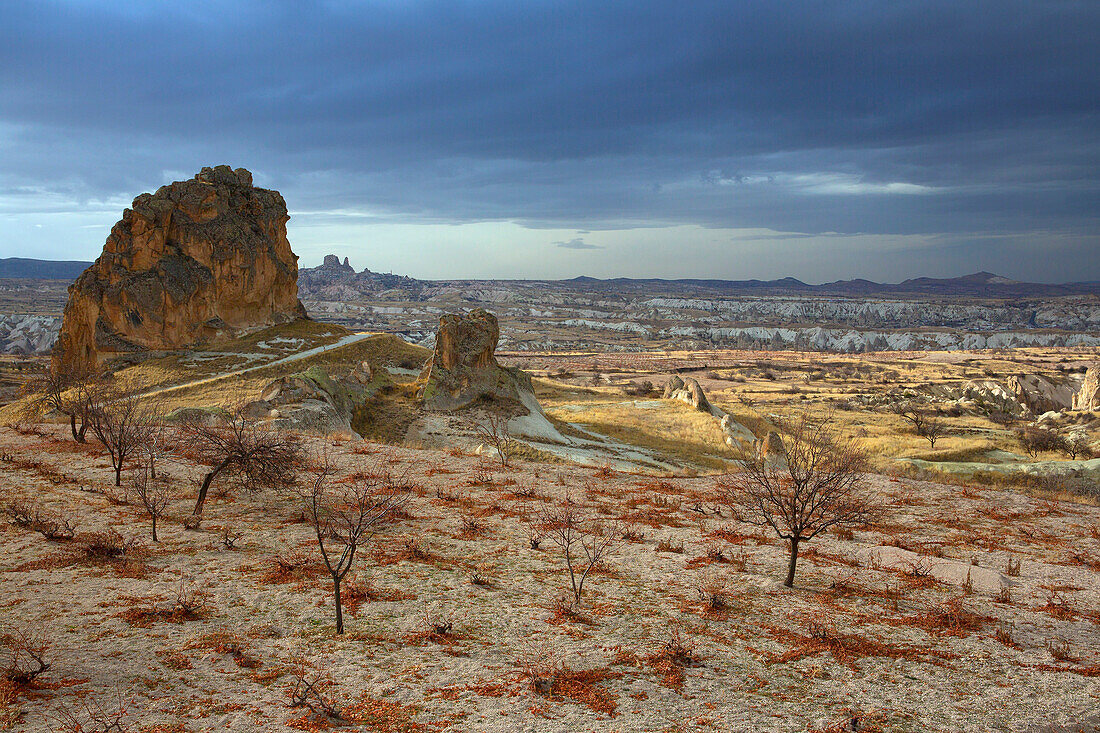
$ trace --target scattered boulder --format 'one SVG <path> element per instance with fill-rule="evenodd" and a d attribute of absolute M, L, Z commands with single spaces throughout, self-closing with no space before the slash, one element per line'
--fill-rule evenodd
<path fill-rule="evenodd" d="M 782 438 L 778 432 L 774 431 L 769 431 L 764 438 L 754 441 L 753 447 L 758 460 L 769 460 L 776 461 L 780 459 L 785 460 L 785 447 Z"/>
<path fill-rule="evenodd" d="M 1087 369 L 1078 392 L 1074 395 L 1071 408 L 1078 411 L 1089 411 L 1100 410 L 1100 364 L 1094 364 Z"/>
<path fill-rule="evenodd" d="M 251 330 L 307 317 L 297 295 L 297 256 L 292 252 L 286 233 L 287 207 L 279 192 L 254 187 L 250 171 L 220 166 L 204 169 L 192 179 L 163 186 L 154 194 L 140 194 L 113 228 L 101 255 L 71 286 L 54 357 L 55 366 L 66 364 L 91 365 L 111 357 L 134 352 L 189 348 L 229 338 Z"/>

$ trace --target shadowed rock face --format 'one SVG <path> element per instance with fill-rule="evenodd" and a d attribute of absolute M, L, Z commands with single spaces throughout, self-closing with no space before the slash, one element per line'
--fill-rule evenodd
<path fill-rule="evenodd" d="M 484 398 L 522 403 L 524 393 L 533 393 L 530 377 L 519 369 L 512 369 L 499 365 L 494 356 L 499 337 L 499 326 L 495 316 L 480 307 L 463 316 L 448 314 L 441 317 L 433 356 L 426 363 L 421 378 L 424 384 L 418 395 L 426 408 L 436 410 L 457 410 Z"/>
<path fill-rule="evenodd" d="M 203 169 L 195 178 L 161 187 L 156 193 L 139 195 L 108 236 L 102 255 L 71 286 L 53 364 L 94 364 L 123 353 L 195 347 L 249 330 L 306 317 L 298 298 L 297 260 L 286 237 L 287 208 L 279 192 L 253 187 L 250 171 L 220 166 Z"/>

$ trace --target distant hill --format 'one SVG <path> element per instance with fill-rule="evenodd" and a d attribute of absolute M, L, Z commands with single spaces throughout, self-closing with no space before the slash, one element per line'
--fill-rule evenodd
<path fill-rule="evenodd" d="M 10 258 L 0 258 L 0 278 L 25 279 L 74 280 L 88 267 L 94 263 L 81 261 L 57 261 L 12 257 Z"/>
<path fill-rule="evenodd" d="M 863 279 L 843 280 L 815 285 L 790 277 L 773 280 L 670 279 L 650 278 L 615 278 L 603 279 L 583 276 L 557 281 L 533 280 L 495 280 L 427 281 L 399 275 L 375 273 L 366 268 L 359 274 L 348 263 L 329 254 L 322 266 L 300 269 L 298 282 L 303 298 L 351 299 L 358 295 L 396 289 L 430 297 L 432 289 L 452 283 L 525 282 L 557 285 L 564 288 L 626 293 L 650 290 L 655 287 L 732 296 L 743 295 L 898 296 L 931 296 L 1005 299 L 1009 298 L 1076 295 L 1100 295 L 1100 282 L 1084 282 L 1053 284 L 1021 282 L 987 272 L 981 272 L 954 278 L 911 278 L 899 283 L 879 283 Z M 0 278 L 74 280 L 92 262 L 39 260 L 13 257 L 0 259 Z"/>
<path fill-rule="evenodd" d="M 599 279 L 583 276 L 560 282 L 568 286 L 610 291 L 631 291 L 657 286 L 715 292 L 725 295 L 817 295 L 825 296 L 916 295 L 951 297 L 1006 298 L 1077 295 L 1100 295 L 1100 282 L 1085 282 L 1054 284 L 1019 282 L 986 271 L 954 278 L 934 278 L 924 277 L 909 279 L 899 283 L 878 283 L 864 279 L 843 280 L 817 285 L 808 284 L 791 277 L 774 280 L 654 279 L 615 278 L 611 279 Z"/>

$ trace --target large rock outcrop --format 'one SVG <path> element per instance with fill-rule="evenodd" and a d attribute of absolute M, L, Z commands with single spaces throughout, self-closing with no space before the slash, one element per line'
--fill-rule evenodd
<path fill-rule="evenodd" d="M 1017 374 L 1001 382 L 989 379 L 968 381 L 962 388 L 962 399 L 993 409 L 1020 416 L 1040 415 L 1047 412 L 1071 409 L 1083 382 L 1080 374 L 1054 378 L 1033 374 Z"/>
<path fill-rule="evenodd" d="M 250 171 L 222 166 L 204 169 L 191 180 L 176 182 L 137 197 L 113 228 L 100 257 L 71 285 L 54 359 L 55 366 L 67 364 L 90 365 L 118 355 L 149 350 L 168 350 L 200 346 L 253 329 L 306 317 L 297 295 L 297 261 L 286 235 L 287 207 L 279 192 L 253 187 Z"/>
<path fill-rule="evenodd" d="M 1083 382 L 1078 392 L 1074 395 L 1072 409 L 1083 411 L 1089 411 L 1100 410 L 1100 364 L 1094 364 L 1088 368 L 1084 376 Z"/>
<path fill-rule="evenodd" d="M 529 410 L 534 397 L 530 377 L 520 369 L 504 367 L 498 363 L 494 355 L 500 333 L 496 316 L 478 307 L 464 316 L 449 313 L 441 317 L 433 355 L 426 363 L 421 376 L 422 386 L 418 394 L 425 407 L 432 410 L 458 410 L 483 400 L 521 403 Z"/>

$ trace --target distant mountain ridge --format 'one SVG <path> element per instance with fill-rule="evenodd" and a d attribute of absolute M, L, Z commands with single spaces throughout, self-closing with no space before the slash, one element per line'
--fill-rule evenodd
<path fill-rule="evenodd" d="M 820 295 L 824 296 L 917 295 L 1003 298 L 1074 295 L 1100 295 L 1100 282 L 1077 282 L 1052 284 L 1017 281 L 985 271 L 954 278 L 916 277 L 897 283 L 881 283 L 859 278 L 812 285 L 792 277 L 770 280 L 732 280 L 685 278 L 597 278 L 582 276 L 560 280 L 522 280 L 489 278 L 478 280 L 420 280 L 406 276 L 375 273 L 366 268 L 358 274 L 347 261 L 329 255 L 321 266 L 299 269 L 299 283 L 307 297 L 325 291 L 327 296 L 350 295 L 355 291 L 382 291 L 388 289 L 417 290 L 450 282 L 541 282 L 602 291 L 615 290 L 634 291 L 658 285 L 689 290 L 704 290 L 726 295 Z M 92 263 L 77 261 L 59 261 L 13 257 L 0 259 L 0 278 L 73 280 Z"/>
<path fill-rule="evenodd" d="M 94 263 L 90 261 L 64 261 L 44 260 L 15 257 L 0 258 L 0 278 L 9 279 L 27 279 L 74 280 L 86 269 Z"/>
<path fill-rule="evenodd" d="M 559 282 L 606 290 L 639 288 L 656 285 L 712 290 L 727 295 L 751 294 L 764 295 L 798 294 L 827 296 L 906 295 L 926 295 L 1000 298 L 1075 295 L 1100 295 L 1100 282 L 1081 282 L 1054 284 L 1020 282 L 984 271 L 954 278 L 939 278 L 921 277 L 908 279 L 898 283 L 881 283 L 859 278 L 812 285 L 791 277 L 767 281 L 755 279 L 746 280 L 630 278 L 599 279 L 583 276 Z"/>

